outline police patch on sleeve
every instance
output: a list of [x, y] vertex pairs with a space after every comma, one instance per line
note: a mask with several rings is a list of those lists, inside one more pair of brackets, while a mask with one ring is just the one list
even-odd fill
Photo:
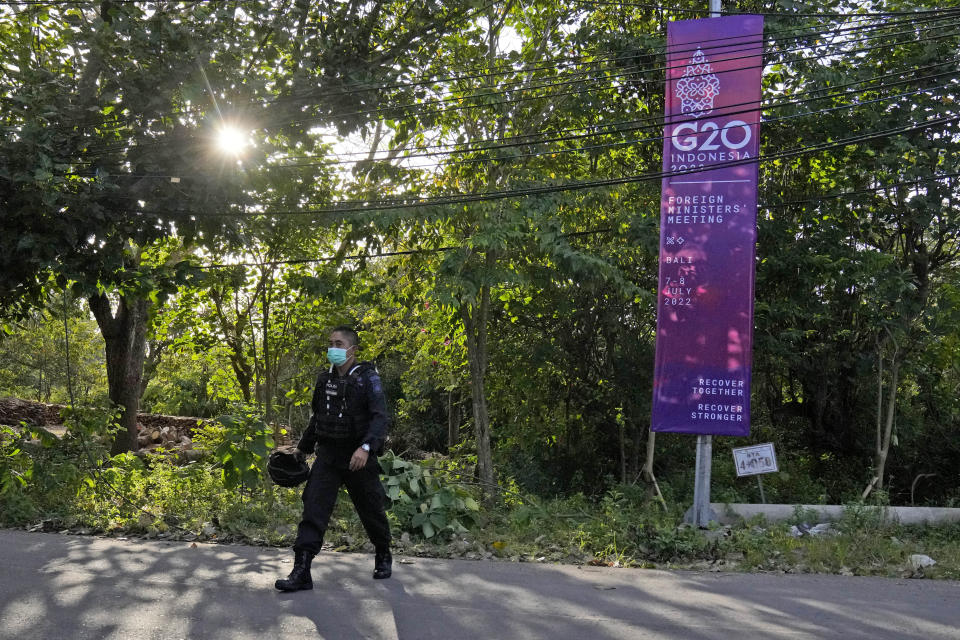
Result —
[[370, 380], [372, 387], [373, 391], [377, 393], [382, 393], [382, 388], [381, 381], [378, 375], [374, 374], [370, 376]]

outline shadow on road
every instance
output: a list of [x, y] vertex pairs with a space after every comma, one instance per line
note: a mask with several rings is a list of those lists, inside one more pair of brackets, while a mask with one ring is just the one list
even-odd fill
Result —
[[372, 555], [323, 553], [314, 563], [314, 591], [283, 594], [272, 589], [273, 580], [290, 570], [288, 551], [237, 546], [131, 541], [0, 531], [0, 558], [5, 574], [0, 585], [0, 638], [229, 638], [233, 640], [269, 637], [296, 638], [679, 638], [695, 640], [737, 636], [771, 638], [956, 638], [960, 617], [958, 583], [814, 576], [678, 573], [657, 571], [419, 559], [410, 564], [396, 564], [392, 580], [372, 581]]

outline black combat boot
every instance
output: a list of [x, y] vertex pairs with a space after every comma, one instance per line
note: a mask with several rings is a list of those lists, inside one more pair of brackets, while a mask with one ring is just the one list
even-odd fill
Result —
[[373, 579], [383, 579], [390, 578], [392, 574], [392, 557], [390, 549], [375, 552], [375, 566], [373, 574]]
[[312, 578], [310, 571], [311, 563], [314, 555], [306, 551], [299, 550], [295, 550], [295, 562], [292, 570], [286, 579], [278, 579], [275, 583], [275, 588], [281, 591], [286, 591], [308, 590], [313, 588]]

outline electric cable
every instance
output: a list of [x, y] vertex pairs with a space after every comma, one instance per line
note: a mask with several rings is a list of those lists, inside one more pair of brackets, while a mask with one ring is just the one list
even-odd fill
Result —
[[[345, 89], [333, 92], [324, 89], [325, 97], [373, 91], [384, 89], [434, 85], [440, 83], [461, 81], [465, 79], [485, 79], [492, 76], [512, 74], [523, 75], [538, 70], [556, 70], [556, 65], [565, 60], [575, 60], [582, 57], [574, 58], [554, 58], [552, 64], [518, 68], [503, 71], [487, 70], [481, 73], [469, 75], [462, 75], [401, 83], [359, 86], [353, 89]], [[868, 26], [840, 27], [819, 32], [797, 34], [793, 37], [812, 37], [838, 33], [849, 30], [884, 29], [900, 24], [900, 21], [889, 21]], [[694, 52], [698, 48], [711, 49], [710, 45], [704, 46], [704, 43], [717, 42], [717, 47], [727, 48], [729, 37], [719, 37], [698, 42], [698, 47], [687, 49], [676, 47], [671, 51], [678, 54]], [[303, 94], [278, 96], [272, 103], [288, 99], [299, 100], [314, 94]], [[665, 53], [669, 46], [665, 44], [642, 54], [647, 57], [657, 52]], [[615, 62], [629, 56], [618, 55], [607, 58], [600, 58], [601, 62]], [[943, 12], [942, 16], [955, 17], [960, 14], [960, 9], [950, 9]], [[902, 21], [911, 24], [919, 22], [913, 18]], [[761, 38], [769, 38], [772, 32], [764, 32]], [[931, 17], [924, 20], [941, 20], [945, 17]], [[595, 64], [599, 61], [593, 60], [589, 64]]]
[[[362, 115], [368, 115], [402, 109], [423, 110], [425, 106], [463, 100], [463, 98], [455, 97], [439, 100], [377, 108], [368, 110], [339, 113], [320, 117], [270, 123], [267, 127], [287, 126], [291, 124], [299, 124]], [[432, 110], [429, 115], [434, 115], [445, 112], [471, 108], [481, 108], [506, 104], [512, 104], [515, 100], [506, 100], [495, 103], [483, 105], [458, 105], [453, 108]], [[506, 95], [507, 92], [491, 91], [486, 93], [472, 96], [467, 99], [476, 99], [501, 95]], [[874, 37], [869, 37], [856, 40], [849, 40], [836, 44], [828, 44], [818, 45], [821, 47], [847, 45], [856, 42], [868, 41]], [[562, 86], [567, 83], [579, 83], [579, 81], [566, 81], [568, 82], [549, 83], [537, 85], [533, 88], [548, 88], [552, 86]], [[564, 94], [552, 94], [530, 98], [530, 100], [539, 100], [566, 95], [573, 95], [578, 92], [568, 92]], [[915, 34], [915, 31], [904, 31], [892, 34], [884, 33], [875, 37], [890, 37], [894, 35]], [[645, 73], [656, 73], [684, 65], [676, 67], [658, 67], [646, 70]], [[806, 61], [823, 57], [830, 57], [836, 54], [822, 54], [818, 56], [803, 56], [801, 60]], [[859, 50], [854, 50], [846, 53], [856, 53], [872, 49], [890, 47], [888, 43], [881, 47], [866, 48]], [[644, 82], [632, 79], [632, 84], [652, 82], [661, 83], [662, 79]], [[921, 31], [957, 26], [954, 24], [931, 28]], [[935, 39], [950, 38], [953, 34], [942, 34]], [[600, 77], [596, 80], [610, 81], [609, 75]], [[793, 49], [788, 51], [803, 50], [809, 50], [809, 45], [798, 49]], [[756, 54], [742, 57], [740, 58], [757, 58]], [[123, 148], [120, 144], [105, 149]], [[627, 71], [616, 75], [628, 75], [631, 71]], [[161, 140], [156, 144], [163, 144]], [[739, 58], [730, 58], [731, 61]]]
[[[866, 15], [879, 17], [895, 15], [921, 15], [941, 12], [948, 9], [939, 9], [908, 11], [847, 13], [798, 13], [748, 12], [732, 12], [721, 9], [721, 15], [759, 15], [769, 17], [858, 17]], [[595, 0], [573, 0], [574, 4], [588, 5], [643, 8], [653, 9], [668, 12], [674, 11], [678, 12], [707, 14], [711, 13], [709, 9], [677, 9], [660, 5], [645, 3]]]
[[[451, 152], [466, 153], [570, 140], [613, 134], [634, 130], [631, 125], [653, 122], [663, 123], [663, 115], [652, 115], [645, 118], [607, 122], [594, 125], [605, 130], [568, 136], [557, 136], [552, 138], [527, 140], [543, 134], [540, 133], [471, 140], [471, 143], [492, 145], [455, 149]], [[811, 88], [802, 94], [845, 88], [894, 76], [903, 78], [906, 73], [915, 73], [960, 62], [960, 59], [949, 59], [944, 61], [905, 70], [897, 70], [855, 81], [839, 84], [833, 84], [826, 88]], [[830, 93], [819, 96], [775, 102], [761, 102], [761, 110], [766, 111], [816, 100], [832, 100], [849, 96], [855, 92]], [[867, 87], [860, 91], [874, 91], [949, 74], [956, 74], [955, 69], [942, 73], [919, 77], [905, 78], [897, 82], [883, 83], [875, 87]], [[432, 145], [424, 145], [413, 148], [412, 151], [448, 148], [462, 146], [463, 143], [439, 143]], [[337, 152], [324, 157], [339, 158], [345, 156], [356, 155], [369, 156], [369, 150], [355, 152]], [[575, 131], [583, 131], [591, 126], [587, 125], [556, 130], [556, 134]], [[309, 159], [317, 156], [284, 156], [284, 159]], [[395, 159], [416, 158], [416, 154], [406, 154]], [[741, 102], [730, 106], [752, 104], [752, 102]], [[436, 154], [424, 153], [422, 157], [428, 157]], [[392, 150], [386, 150], [381, 153], [388, 153]]]
[[[261, 262], [215, 263], [199, 265], [192, 265], [193, 268], [215, 270], [232, 268], [313, 264], [340, 261], [364, 260], [376, 258], [439, 253], [464, 248], [460, 245], [371, 253], [363, 253], [340, 256], [328, 256], [321, 258], [292, 259]], [[920, 178], [910, 181], [830, 194], [824, 194], [802, 200], [794, 200], [771, 204], [758, 203], [757, 211], [785, 208], [802, 204], [817, 203], [827, 200], [874, 193], [900, 187], [927, 184], [954, 177], [960, 177], [960, 172], [956, 172]], [[614, 232], [616, 228], [606, 227], [586, 231], [566, 233], [559, 236], [565, 238]]]
[[153, 215], [173, 214], [177, 217], [203, 218], [230, 217], [341, 216], [354, 213], [365, 214], [416, 208], [456, 205], [598, 188], [609, 187], [679, 176], [800, 156], [847, 146], [930, 129], [938, 125], [948, 125], [960, 121], [960, 114], [930, 120], [910, 126], [904, 126], [852, 136], [838, 140], [793, 148], [778, 152], [760, 155], [755, 158], [722, 162], [706, 168], [695, 168], [678, 171], [663, 171], [613, 178], [482, 192], [464, 193], [424, 198], [420, 197], [396, 198], [385, 200], [342, 201], [323, 208], [309, 209], [271, 210], [251, 212], [235, 211], [231, 212], [139, 211]]
[[[878, 29], [885, 28], [898, 23], [897, 21], [888, 21], [884, 23], [880, 23], [867, 27], [840, 27], [821, 32], [815, 32], [811, 34], [798, 34], [798, 37], [808, 37], [818, 35], [824, 35], [849, 29], [868, 28], [874, 28]], [[949, 16], [957, 14], [958, 9], [945, 9], [929, 13], [934, 14], [929, 17], [921, 18], [927, 20], [942, 19], [942, 16]], [[356, 91], [367, 91], [378, 88], [376, 85], [372, 87], [358, 87]], [[380, 85], [379, 88], [403, 86], [401, 83], [394, 85]], [[717, 40], [721, 42], [720, 46], [726, 46], [721, 43], [728, 38], [717, 38], [705, 41], [706, 42], [713, 40]], [[919, 22], [916, 18], [910, 18], [903, 20], [912, 23]], [[502, 73], [524, 73], [527, 71], [518, 71], [511, 70]], [[764, 37], [777, 32], [765, 32]], [[869, 17], [858, 13], [857, 18]], [[350, 93], [350, 90], [340, 92], [341, 95]], [[415, 86], [420, 83], [411, 83], [407, 86]], [[552, 66], [546, 67], [539, 67], [540, 69], [553, 68]], [[665, 51], [668, 45], [663, 45], [662, 49]], [[286, 98], [286, 96], [279, 96], [278, 99]], [[682, 50], [677, 51], [682, 53]], [[491, 73], [488, 70], [487, 74]]]
[[[458, 159], [409, 166], [404, 169], [415, 170], [491, 162], [512, 162], [534, 157], [553, 156], [561, 154], [610, 149], [637, 144], [662, 141], [664, 136], [636, 138], [584, 146], [556, 148], [543, 151], [520, 153], [514, 155]], [[758, 122], [747, 122], [746, 125], [761, 124], [768, 125], [783, 121], [812, 116], [929, 93], [936, 90], [959, 86], [952, 80], [951, 83], [931, 87], [833, 107], [770, 118], [763, 118]], [[585, 137], [596, 137], [603, 134], [592, 133], [581, 136], [568, 136], [480, 149], [454, 150], [455, 151], [404, 155], [393, 160], [407, 160], [411, 158], [472, 153], [521, 146], [535, 146], [557, 142], [563, 142]], [[264, 169], [285, 168], [300, 168], [312, 166], [339, 166], [363, 163], [365, 159], [359, 160], [334, 160], [318, 163], [293, 163], [278, 165], [265, 165]], [[715, 117], [726, 117], [754, 112], [759, 110], [749, 102], [728, 105]], [[656, 122], [650, 125], [622, 128], [619, 132], [664, 128], [663, 122]], [[824, 99], [822, 98], [810, 98], [791, 102], [789, 106]], [[948, 75], [953, 76], [954, 72], [950, 71], [926, 77], [933, 78]], [[782, 105], [774, 105], [769, 107], [760, 107], [763, 111], [776, 108]], [[731, 111], [727, 109], [745, 104], [745, 108]], [[721, 126], [721, 130], [740, 125], [728, 125]], [[144, 174], [137, 177], [149, 177]]]
[[[388, 89], [404, 88], [458, 82], [468, 79], [487, 79], [494, 76], [507, 75], [525, 75], [532, 71], [555, 70], [560, 62], [571, 59], [575, 60], [583, 57], [567, 58], [554, 58], [551, 64], [544, 64], [533, 67], [523, 67], [501, 71], [491, 70], [476, 74], [452, 76], [445, 78], [379, 85], [359, 86], [353, 89], [345, 89], [333, 92], [324, 91], [324, 97], [367, 92]], [[654, 57], [659, 54], [670, 52], [676, 55], [687, 53], [694, 53], [698, 48], [709, 52], [713, 47], [728, 49], [730, 37], [726, 36], [698, 41], [697, 45], [686, 49], [676, 46], [671, 49], [667, 44], [642, 52], [643, 57]], [[858, 31], [888, 29], [893, 26], [899, 26], [902, 21], [891, 21], [867, 26], [838, 27], [834, 29], [816, 32], [795, 34], [790, 37], [807, 38], [819, 36], [838, 35], [843, 32], [854, 30]], [[597, 64], [601, 62], [617, 62], [626, 58], [637, 57], [630, 54], [618, 54], [608, 58], [604, 57], [599, 60], [591, 60], [588, 64]], [[754, 46], [769, 39], [772, 32], [765, 31], [757, 41], [739, 41], [736, 46], [750, 45]], [[278, 96], [274, 102], [285, 100], [299, 100], [315, 94], [308, 93], [304, 94]], [[960, 9], [951, 9], [942, 17], [924, 19], [937, 21], [960, 16]], [[918, 20], [903, 20], [908, 24], [917, 24]], [[597, 70], [618, 69], [613, 66]], [[705, 44], [715, 42], [716, 45]]]
[[[356, 112], [352, 113], [342, 114], [337, 114], [333, 117], [339, 116], [350, 115], [356, 115], [359, 113], [368, 113], [366, 112]], [[892, 35], [901, 35], [904, 33], [913, 33], [912, 31], [910, 32], [900, 32], [896, 34], [883, 34], [884, 37], [888, 37]], [[387, 109], [393, 109], [400, 108], [407, 105], [399, 105], [391, 107], [387, 107]], [[661, 68], [657, 68], [649, 71], [659, 71], [667, 69], [669, 67], [665, 67]], [[423, 107], [422, 103], [414, 103], [412, 106]], [[848, 44], [854, 41], [845, 41], [839, 44]], [[497, 94], [496, 92], [493, 94], [488, 94], [491, 95]], [[819, 46], [825, 46], [824, 44]], [[487, 93], [482, 95], [488, 95]], [[273, 102], [269, 103], [273, 105]]]
[[[534, 151], [506, 156], [455, 159], [402, 167], [412, 171], [434, 168], [491, 162], [511, 162], [536, 157], [610, 149], [638, 144], [647, 144], [664, 140], [666, 135], [613, 141], [582, 146], [554, 148], [542, 151]], [[887, 84], [891, 86], [950, 76], [950, 83], [836, 106], [775, 117], [764, 117], [758, 122], [748, 122], [744, 124], [772, 125], [780, 122], [856, 108], [928, 93], [941, 89], [958, 86], [952, 79], [954, 70]], [[399, 156], [395, 160], [402, 161], [418, 157], [433, 157], [524, 146], [535, 146], [557, 142], [563, 142], [609, 134], [593, 133], [574, 136], [551, 138], [530, 142], [507, 144], [479, 149], [459, 150]], [[726, 106], [717, 113], [716, 117], [727, 117], [769, 110], [837, 97], [832, 95], [792, 100], [786, 103], [763, 106], [757, 110], [754, 102], [748, 101]], [[263, 170], [340, 166], [362, 163], [366, 160], [324, 160], [317, 162], [305, 162], [264, 165]], [[618, 132], [632, 132], [664, 128], [663, 116], [650, 117], [651, 124], [621, 128]], [[168, 179], [175, 176], [152, 174], [131, 174], [124, 173], [111, 176], [120, 179]], [[737, 123], [724, 125], [721, 130], [742, 126]]]
[[[524, 98], [487, 102], [481, 105], [467, 105], [459, 104], [425, 111], [423, 107], [461, 102], [465, 99], [458, 97], [443, 98], [438, 100], [345, 112], [267, 124], [258, 128], [268, 130], [289, 125], [303, 125], [360, 116], [376, 116], [406, 110], [420, 111], [418, 115], [433, 117], [441, 114], [472, 109], [485, 109], [535, 100], [543, 100], [579, 94], [584, 91], [551, 93]], [[758, 52], [747, 55], [710, 61], [715, 64], [737, 60], [754, 60], [761, 57], [760, 64], [741, 66], [714, 73], [729, 73], [764, 67], [763, 52]], [[793, 60], [778, 62], [783, 65], [793, 62], [809, 62], [810, 60], [836, 56], [835, 51], [816, 56], [802, 55]], [[892, 44], [888, 42], [877, 46], [859, 48], [843, 52], [848, 55], [880, 49], [888, 49]], [[687, 67], [687, 62], [681, 64], [648, 69], [647, 74]], [[960, 30], [926, 38], [926, 42], [956, 37], [960, 34]], [[470, 96], [466, 99], [476, 99], [506, 95], [497, 91]], [[639, 83], [663, 83], [660, 78]], [[809, 49], [811, 47], [800, 47], [787, 51], [797, 51]], [[883, 34], [875, 37], [889, 38], [891, 34]], [[956, 28], [960, 23], [953, 23], [948, 28]], [[549, 86], [564, 86], [561, 82]], [[819, 44], [819, 48], [828, 46]], [[895, 42], [894, 45], [906, 42]], [[872, 37], [864, 40], [876, 39]]]
[[[113, 151], [126, 149], [127, 145], [114, 145], [113, 149], [106, 147], [90, 147], [95, 152], [86, 154], [95, 157], [99, 154], [111, 153]], [[526, 100], [541, 100], [566, 95], [562, 94], [552, 94], [548, 96], [537, 96], [533, 98], [525, 99], [514, 101], [509, 100], [482, 106], [485, 108], [496, 105], [509, 104], [519, 101]], [[323, 120], [355, 115], [368, 112], [351, 112], [353, 113], [336, 114], [323, 118]], [[148, 146], [169, 144], [164, 140], [157, 140], [156, 142], [140, 144], [137, 148], [143, 148]], [[868, 49], [886, 48], [890, 44], [886, 44], [876, 47], [871, 47]], [[953, 37], [954, 34], [947, 34], [939, 36], [939, 38]], [[310, 122], [312, 119], [294, 121], [298, 123]], [[447, 108], [443, 111], [456, 110], [463, 107]], [[580, 91], [571, 93], [575, 95], [583, 92]], [[272, 128], [272, 124], [270, 126], [260, 128]], [[804, 59], [809, 60], [810, 56]], [[370, 113], [376, 110], [370, 110]]]

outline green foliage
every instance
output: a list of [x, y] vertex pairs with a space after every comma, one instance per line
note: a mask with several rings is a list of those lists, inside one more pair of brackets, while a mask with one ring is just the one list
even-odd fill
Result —
[[84, 489], [93, 486], [98, 468], [107, 461], [108, 443], [116, 428], [116, 412], [99, 409], [79, 408], [62, 410], [66, 433], [59, 438], [42, 428], [25, 425], [18, 427], [0, 426], [0, 480], [3, 486], [0, 490], [0, 523], [18, 525], [36, 518], [68, 513], [73, 509], [73, 502]]
[[[54, 282], [76, 281], [73, 293], [150, 302], [147, 408], [175, 413], [217, 415], [235, 404], [258, 407], [274, 431], [304, 427], [315, 369], [323, 362], [324, 330], [339, 321], [362, 324], [365, 357], [379, 357], [395, 417], [394, 449], [468, 451], [483, 467], [487, 457], [523, 492], [633, 507], [613, 494], [640, 476], [650, 410], [659, 183], [639, 180], [618, 186], [395, 210], [322, 212], [320, 203], [477, 194], [646, 175], [661, 168], [659, 133], [627, 124], [663, 113], [660, 63], [669, 11], [599, 4], [572, 9], [555, 3], [391, 2], [355, 16], [350, 3], [242, 3], [243, 11], [211, 3], [170, 3], [150, 14], [138, 3], [115, 3], [107, 16], [97, 6], [6, 8], [0, 36], [7, 80], [0, 90], [0, 203], [7, 232], [0, 239], [0, 315], [19, 317], [0, 340], [0, 392], [63, 402], [69, 363], [78, 400], [93, 405], [106, 394], [102, 347], [86, 308], [64, 301]], [[960, 496], [954, 470], [960, 460], [960, 342], [958, 144], [955, 124], [761, 163], [752, 439], [777, 443], [782, 472], [764, 479], [767, 499], [785, 502], [849, 502], [861, 494], [873, 462], [876, 387], [879, 355], [889, 360], [896, 340], [901, 364], [886, 485], [890, 503], [957, 504]], [[767, 19], [765, 94], [764, 155], [957, 115], [956, 101], [941, 86], [957, 75], [957, 35], [931, 14], [915, 39], [898, 20], [872, 19], [829, 43], [816, 33], [852, 26], [838, 0], [820, 5], [821, 16], [804, 16], [786, 0]], [[92, 478], [68, 454], [79, 452], [106, 466], [96, 429], [78, 439], [76, 427], [61, 444], [34, 454], [26, 441], [7, 468], [33, 461], [31, 482], [5, 492], [46, 508], [31, 486], [69, 494]], [[265, 429], [246, 415], [212, 435], [209, 450], [224, 487], [260, 488]], [[692, 542], [667, 523], [627, 535], [614, 516], [582, 533], [594, 548], [644, 547], [657, 559]], [[657, 440], [657, 470], [670, 505], [690, 500], [691, 439], [663, 433]], [[206, 82], [215, 88], [223, 117], [257, 130], [244, 158], [224, 158], [208, 144], [215, 125]], [[714, 491], [723, 500], [758, 501], [757, 483], [733, 475], [726, 440], [715, 446]], [[367, 159], [342, 172], [333, 165], [332, 131], [356, 133]], [[439, 527], [413, 496], [409, 527], [424, 534]], [[883, 0], [872, 11], [916, 11], [933, 3]], [[59, 322], [66, 305], [73, 357], [66, 362]], [[415, 161], [434, 145], [451, 151], [427, 166]], [[249, 104], [267, 105], [256, 121], [243, 122]], [[24, 300], [46, 305], [46, 313], [26, 314]], [[347, 256], [382, 252], [410, 254], [356, 259]], [[230, 267], [196, 270], [198, 261]], [[829, 48], [833, 55], [797, 55]]]
[[31, 434], [24, 423], [19, 429], [0, 424], [0, 500], [5, 500], [9, 495], [26, 487], [33, 473], [33, 461], [23, 448], [24, 440]]
[[418, 533], [427, 539], [445, 538], [453, 534], [466, 532], [468, 527], [475, 526], [479, 521], [479, 504], [469, 490], [445, 477], [430, 460], [420, 464], [399, 458], [390, 451], [379, 459], [385, 475], [383, 481], [387, 495], [392, 504], [391, 509], [402, 529]]
[[221, 469], [222, 480], [226, 488], [231, 489], [239, 487], [242, 491], [246, 489], [251, 491], [264, 485], [266, 476], [265, 470], [269, 452], [274, 446], [272, 430], [256, 412], [244, 411], [238, 414], [221, 416], [217, 419], [222, 428], [219, 433], [219, 442], [212, 451], [214, 457]]
[[684, 558], [697, 557], [708, 548], [702, 537], [692, 528], [679, 526], [681, 518], [676, 510], [665, 513], [660, 505], [645, 494], [643, 487], [618, 485], [605, 492], [597, 506], [597, 516], [589, 519], [579, 526], [579, 534], [582, 546], [597, 556], [623, 563], [625, 558], [643, 559], [662, 562], [671, 562]]
[[[626, 566], [712, 567], [724, 570], [806, 571], [885, 576], [916, 575], [908, 566], [909, 555], [920, 552], [934, 557], [938, 564], [924, 571], [926, 577], [957, 578], [960, 574], [960, 547], [955, 526], [907, 527], [885, 521], [882, 508], [851, 503], [831, 533], [794, 537], [788, 523], [770, 525], [760, 519], [703, 532], [683, 524], [679, 507], [666, 512], [638, 485], [615, 485], [597, 500], [581, 495], [541, 501], [534, 496], [510, 494], [511, 498], [482, 513], [469, 491], [448, 479], [452, 472], [443, 461], [408, 462], [390, 453], [381, 459], [388, 491], [395, 497], [391, 515], [403, 530], [418, 534], [410, 544], [396, 539], [397, 551], [429, 555], [470, 557], [497, 556], [521, 561], [568, 562]], [[290, 545], [302, 507], [296, 492], [267, 487], [246, 497], [226, 483], [220, 464], [209, 459], [178, 466], [170, 457], [124, 454], [105, 458], [102, 445], [93, 444], [88, 453], [80, 442], [80, 433], [106, 430], [107, 416], [75, 416], [74, 435], [59, 439], [36, 430], [29, 434], [8, 428], [0, 429], [0, 449], [9, 470], [32, 468], [24, 484], [15, 479], [0, 492], [0, 522], [6, 525], [179, 539], [205, 539], [263, 544]], [[341, 499], [330, 523], [329, 540], [337, 550], [360, 549], [365, 534], [348, 500]], [[213, 428], [218, 439], [227, 427], [221, 423]], [[810, 523], [809, 515], [798, 511], [796, 518]]]
[[100, 404], [106, 401], [107, 389], [102, 342], [95, 323], [81, 304], [74, 303], [64, 306], [63, 293], [54, 288], [50, 293], [46, 308], [34, 310], [30, 315], [6, 327], [7, 331], [0, 331], [0, 362], [4, 363], [0, 370], [0, 395], [30, 399], [41, 402], [66, 404], [70, 400], [67, 370], [63, 314], [67, 313], [67, 322], [70, 332], [70, 381], [77, 402], [85, 404]]
[[860, 502], [844, 504], [843, 515], [836, 525], [840, 531], [850, 534], [861, 534], [867, 536], [880, 533], [887, 528], [889, 519], [886, 505], [868, 505]]

